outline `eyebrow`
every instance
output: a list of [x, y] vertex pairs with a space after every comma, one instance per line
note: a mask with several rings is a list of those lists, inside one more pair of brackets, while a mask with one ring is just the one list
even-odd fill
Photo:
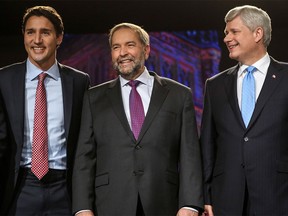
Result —
[[[40, 31], [48, 31], [52, 32], [54, 30], [47, 28], [41, 28]], [[33, 28], [29, 28], [25, 29], [25, 31], [34, 31], [37, 29]]]

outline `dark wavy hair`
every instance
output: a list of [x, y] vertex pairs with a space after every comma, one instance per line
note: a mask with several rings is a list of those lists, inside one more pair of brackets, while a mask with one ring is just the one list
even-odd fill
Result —
[[23, 17], [22, 26], [22, 31], [24, 34], [27, 21], [31, 16], [39, 16], [37, 17], [43, 16], [49, 20], [54, 26], [56, 33], [57, 37], [58, 36], [64, 33], [64, 27], [62, 19], [55, 9], [49, 6], [36, 6], [27, 9]]

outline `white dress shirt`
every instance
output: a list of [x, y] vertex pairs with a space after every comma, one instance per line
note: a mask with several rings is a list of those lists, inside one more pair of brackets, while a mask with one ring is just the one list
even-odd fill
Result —
[[[271, 60], [267, 52], [264, 57], [263, 57], [252, 65], [253, 66], [257, 69], [257, 70], [253, 72], [253, 75], [255, 79], [255, 84], [256, 96], [255, 94], [256, 102], [257, 102], [258, 97], [262, 88], [268, 69]], [[251, 65], [241, 65], [238, 71], [237, 84], [237, 91], [238, 103], [241, 111], [242, 90], [242, 86], [243, 80], [247, 72], [245, 69]]]
[[[46, 91], [47, 103], [47, 119], [48, 141], [48, 148], [49, 168], [62, 170], [66, 169], [66, 143], [64, 123], [64, 116], [63, 103], [62, 88], [61, 79], [57, 62], [48, 70], [44, 72], [49, 75], [45, 78], [44, 83]], [[34, 65], [27, 59], [27, 70], [25, 84], [25, 100], [24, 123], [24, 140], [22, 152], [20, 165], [24, 167], [31, 167], [32, 140], [33, 138], [34, 113], [35, 105], [35, 98], [36, 90], [38, 82], [38, 75], [43, 72], [43, 71], [38, 68]]]
[[[137, 90], [141, 98], [144, 109], [145, 116], [146, 116], [150, 102], [151, 97], [153, 88], [154, 81], [154, 77], [150, 75], [148, 71], [145, 66], [144, 72], [135, 80], [142, 82], [137, 86]], [[131, 89], [131, 85], [128, 85], [129, 80], [124, 79], [123, 77], [119, 76], [120, 80], [122, 97], [123, 101], [124, 109], [130, 126], [131, 128], [131, 121], [129, 103], [129, 97]]]

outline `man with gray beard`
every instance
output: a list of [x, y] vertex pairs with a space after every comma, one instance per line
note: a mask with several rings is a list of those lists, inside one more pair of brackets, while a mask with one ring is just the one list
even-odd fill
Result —
[[92, 88], [86, 93], [83, 104], [82, 120], [75, 161], [75, 167], [73, 175], [73, 212], [77, 215], [115, 215], [119, 216], [136, 215], [144, 215], [187, 216], [198, 215], [203, 209], [203, 196], [201, 162], [200, 152], [192, 93], [189, 88], [173, 80], [161, 77], [154, 72], [148, 71], [144, 64], [150, 53], [150, 45], [148, 33], [137, 25], [129, 23], [121, 23], [111, 29], [109, 40], [113, 66], [119, 75], [116, 79]]

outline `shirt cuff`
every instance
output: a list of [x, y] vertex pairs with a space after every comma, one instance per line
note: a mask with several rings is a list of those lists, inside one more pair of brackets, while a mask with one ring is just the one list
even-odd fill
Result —
[[90, 210], [81, 210], [77, 212], [76, 211], [75, 216], [76, 216], [81, 213], [84, 212], [93, 212]]
[[182, 208], [186, 209], [197, 212], [197, 213], [200, 212], [196, 209], [189, 207], [184, 207]]

